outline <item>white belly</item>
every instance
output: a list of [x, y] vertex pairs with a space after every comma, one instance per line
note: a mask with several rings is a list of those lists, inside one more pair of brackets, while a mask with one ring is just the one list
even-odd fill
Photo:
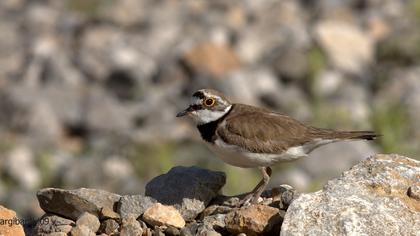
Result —
[[239, 147], [232, 145], [227, 144], [220, 140], [216, 140], [215, 144], [211, 144], [207, 143], [210, 149], [217, 154], [217, 156], [225, 162], [231, 165], [246, 168], [260, 167], [267, 166], [271, 166], [279, 162], [289, 161], [298, 159], [307, 156], [302, 147], [293, 147], [282, 153], [276, 154], [255, 153], [249, 152]]

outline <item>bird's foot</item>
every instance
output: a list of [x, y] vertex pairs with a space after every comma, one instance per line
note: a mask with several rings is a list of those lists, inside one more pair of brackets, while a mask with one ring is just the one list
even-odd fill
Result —
[[248, 206], [252, 204], [258, 204], [259, 200], [260, 200], [260, 196], [257, 196], [255, 193], [251, 192], [247, 194], [236, 204], [236, 207], [241, 208], [239, 207]]

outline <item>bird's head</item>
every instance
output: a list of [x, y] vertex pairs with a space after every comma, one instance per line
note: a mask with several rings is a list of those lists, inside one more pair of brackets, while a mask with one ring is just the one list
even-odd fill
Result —
[[217, 120], [226, 114], [231, 109], [232, 105], [220, 92], [210, 89], [202, 89], [195, 92], [192, 97], [189, 107], [182, 111], [177, 114], [177, 117], [188, 115], [194, 119], [198, 124], [203, 124], [211, 122]]

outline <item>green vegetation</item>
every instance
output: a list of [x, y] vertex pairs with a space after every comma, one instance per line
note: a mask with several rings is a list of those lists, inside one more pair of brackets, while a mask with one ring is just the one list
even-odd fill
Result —
[[382, 107], [375, 109], [371, 118], [371, 122], [374, 128], [378, 133], [382, 135], [378, 140], [378, 142], [383, 152], [388, 153], [396, 153], [409, 155], [413, 153], [413, 150], [409, 146], [406, 140], [409, 140], [410, 132], [410, 126], [408, 116], [406, 109], [402, 106], [397, 104], [393, 104], [391, 105]]

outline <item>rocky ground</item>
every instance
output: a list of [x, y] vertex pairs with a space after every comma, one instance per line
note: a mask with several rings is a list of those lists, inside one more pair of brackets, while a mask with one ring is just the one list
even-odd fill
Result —
[[[330, 181], [318, 192], [298, 194], [292, 187], [285, 185], [265, 191], [259, 203], [254, 205], [246, 205], [238, 208], [237, 204], [241, 196], [229, 197], [219, 194], [225, 183], [225, 174], [195, 167], [174, 167], [167, 173], [156, 177], [146, 185], [145, 195], [120, 195], [96, 189], [85, 189], [67, 190], [55, 188], [40, 189], [37, 194], [39, 204], [45, 213], [36, 224], [26, 228], [27, 235], [63, 236], [116, 235], [126, 236], [141, 235], [149, 236], [156, 235], [196, 235], [207, 236], [228, 235], [249, 236], [258, 235], [369, 235], [373, 236], [394, 235], [419, 235], [420, 229], [420, 162], [403, 156], [378, 154], [358, 163], [339, 177]], [[10, 210], [1, 207], [0, 212], [1, 217], [14, 217]], [[12, 229], [7, 226], [0, 226], [0, 234]], [[17, 227], [16, 235], [23, 235], [23, 229]]]
[[287, 182], [299, 191], [318, 190], [329, 180], [368, 156], [377, 153], [399, 153], [416, 157], [420, 156], [420, 79], [420, 4], [418, 0], [334, 0], [230, 1], [118, 0], [0, 0], [0, 203], [17, 211], [19, 217], [39, 217], [42, 213], [32, 192], [51, 186], [69, 189], [84, 187], [117, 192], [123, 195], [138, 194], [153, 177], [179, 165], [188, 166], [195, 165], [228, 173], [226, 193], [239, 193], [251, 189], [259, 177], [256, 173], [229, 167], [220, 162], [200, 143], [194, 126], [185, 119], [176, 119], [175, 114], [186, 106], [193, 91], [205, 87], [220, 89], [234, 101], [267, 107], [316, 126], [344, 129], [373, 129], [384, 136], [375, 143], [357, 142], [325, 146], [314, 152], [309, 159], [291, 165], [276, 167], [271, 188]]

